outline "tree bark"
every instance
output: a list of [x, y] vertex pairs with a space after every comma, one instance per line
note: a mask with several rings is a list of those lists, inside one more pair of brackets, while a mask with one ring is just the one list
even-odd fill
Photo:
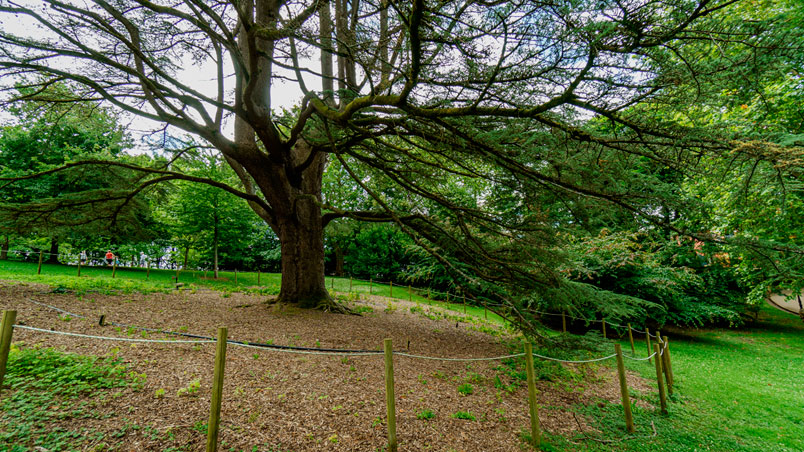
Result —
[[335, 274], [341, 278], [344, 274], [344, 260], [345, 254], [342, 247], [338, 244], [335, 244]]
[[46, 262], [49, 263], [56, 264], [58, 263], [59, 243], [58, 238], [54, 236], [51, 239], [51, 243], [50, 247], [49, 256]]
[[183, 269], [185, 270], [187, 269], [189, 253], [190, 249], [189, 244], [185, 249], [183, 264]]
[[5, 236], [1, 247], [0, 248], [0, 260], [7, 260], [8, 258], [9, 244], [9, 237]]

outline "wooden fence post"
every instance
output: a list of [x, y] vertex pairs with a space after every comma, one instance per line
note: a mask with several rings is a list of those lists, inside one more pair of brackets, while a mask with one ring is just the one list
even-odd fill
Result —
[[567, 332], [566, 315], [565, 311], [562, 311], [562, 332], [565, 333]]
[[234, 271], [234, 284], [237, 285], [238, 283], [238, 275], [237, 268], [235, 268]]
[[388, 452], [397, 452], [396, 424], [395, 411], [394, 380], [393, 359], [392, 339], [388, 338], [384, 340], [385, 370], [386, 392], [387, 425], [388, 441]]
[[408, 285], [409, 301], [412, 302], [412, 289], [410, 284]]
[[662, 367], [664, 374], [666, 383], [667, 393], [669, 395], [673, 395], [672, 380], [671, 375], [670, 377], [668, 360], [667, 345], [664, 339], [666, 339], [666, 336], [660, 336], [657, 331], [658, 342], [661, 348], [662, 353], [661, 357], [662, 361]]
[[391, 282], [389, 282], [389, 289], [390, 291], [389, 298], [393, 298], [393, 283]]
[[0, 327], [0, 390], [2, 390], [2, 386], [7, 364], [13, 330], [17, 312], [13, 310], [9, 311], [3, 311], [2, 324]]
[[674, 384], [674, 377], [672, 367], [671, 357], [669, 345], [669, 338], [666, 336], [664, 336], [665, 347], [666, 363], [665, 361], [666, 367], [666, 376], [669, 377], [668, 387], [669, 389], [669, 393], [672, 394], [672, 388]]
[[178, 283], [179, 283], [179, 278], [180, 268], [178, 264], [177, 265], [175, 277], [175, 282]]
[[622, 402], [626, 424], [627, 431], [630, 433], [634, 433], [635, 429], [633, 419], [630, 402], [630, 395], [629, 395], [623, 358], [621, 347], [619, 343], [615, 343], [615, 349], [617, 365]]
[[[646, 337], [645, 335], [646, 345], [647, 343], [648, 356], [650, 356], [653, 352], [651, 345], [650, 337], [649, 328], [646, 327], [645, 331]], [[650, 364], [651, 360], [649, 357], [648, 361]]]
[[352, 276], [350, 276], [349, 285], [349, 292], [351, 295], [353, 288], [353, 280]]
[[667, 406], [664, 383], [662, 373], [662, 369], [661, 360], [659, 356], [660, 349], [659, 348], [659, 344], [653, 344], [654, 353], [656, 354], [655, 364], [657, 379], [659, 394], [660, 401], [661, 413], [667, 414]]
[[221, 404], [226, 354], [227, 336], [227, 328], [221, 326], [218, 330], [212, 391], [211, 400], [211, 406], [208, 427], [206, 449], [207, 452], [215, 452], [217, 449]]
[[41, 274], [41, 270], [43, 258], [43, 250], [40, 250], [38, 262], [37, 275]]
[[373, 278], [370, 278], [369, 290], [369, 294], [372, 295], [373, 282]]
[[532, 344], [529, 342], [525, 342], [525, 351], [527, 378], [529, 403], [529, 410], [531, 429], [531, 444], [535, 447], [539, 447], [541, 440], [540, 422], [538, 416], [538, 409], [536, 395], [535, 380], [532, 351]]
[[630, 323], [627, 323], [628, 332], [630, 344], [632, 351], [632, 356], [636, 355], [635, 354], [635, 348], [632, 330], [631, 325]]
[[115, 278], [116, 274], [117, 263], [117, 259], [115, 259], [115, 261], [113, 263], [113, 269], [112, 278]]
[[602, 321], [602, 328], [603, 338], [606, 339], [607, 337], [606, 326], [606, 322], [604, 318]]
[[81, 275], [81, 260], [79, 255], [79, 257], [77, 269], [77, 277], [80, 277]]
[[467, 311], [466, 304], [466, 297], [464, 292], [462, 300], [463, 306], [463, 312], [465, 315]]
[[149, 278], [150, 271], [151, 267], [151, 264], [150, 259], [147, 263], [146, 280], [150, 279]]
[[261, 284], [261, 273], [260, 269], [258, 269], [257, 274], [257, 285], [260, 286]]

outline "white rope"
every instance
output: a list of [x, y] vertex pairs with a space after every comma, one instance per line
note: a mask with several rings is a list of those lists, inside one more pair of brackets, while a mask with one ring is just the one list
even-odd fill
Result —
[[291, 353], [298, 354], [319, 355], [351, 356], [378, 355], [384, 353], [381, 351], [372, 351], [359, 353], [351, 352], [313, 351], [315, 350], [301, 350], [277, 348], [234, 342], [227, 341], [230, 345], [267, 351]]
[[577, 364], [585, 363], [589, 363], [602, 361], [610, 359], [616, 357], [616, 354], [612, 354], [604, 357], [587, 360], [563, 360], [536, 354], [535, 353], [532, 355], [543, 359], [557, 362], [568, 363], [579, 363]]
[[22, 325], [12, 325], [16, 328], [52, 334], [91, 339], [129, 342], [152, 343], [190, 343], [195, 344], [214, 343], [217, 341], [211, 340], [181, 340], [141, 339], [127, 338], [109, 337], [89, 335], [44, 329]]
[[402, 352], [394, 352], [394, 355], [397, 355], [411, 358], [444, 361], [489, 361], [520, 357], [524, 356], [524, 353], [509, 355], [493, 357], [479, 358], [445, 358], [428, 356], [411, 354]]
[[656, 354], [656, 352], [654, 352], [654, 353], [644, 358], [634, 358], [627, 355], [622, 355], [626, 358], [635, 361], [645, 361], [649, 360], [655, 356]]

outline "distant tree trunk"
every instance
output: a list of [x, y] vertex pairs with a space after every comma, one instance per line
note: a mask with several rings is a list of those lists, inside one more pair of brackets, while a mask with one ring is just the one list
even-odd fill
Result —
[[185, 250], [183, 266], [183, 269], [187, 270], [186, 269], [188, 264], [188, 260], [190, 248], [189, 245], [188, 245]]
[[0, 248], [0, 260], [7, 260], [8, 258], [9, 244], [9, 237], [5, 236], [1, 247]]
[[214, 259], [213, 266], [214, 274], [214, 278], [217, 279], [218, 277], [218, 241], [219, 237], [218, 224], [218, 219], [217, 214], [214, 216], [213, 229], [213, 239]]
[[50, 254], [47, 260], [48, 263], [58, 264], [59, 243], [58, 238], [54, 236], [51, 240], [50, 250], [49, 252]]
[[344, 276], [344, 260], [345, 254], [342, 248], [339, 244], [335, 244], [335, 274], [338, 276]]

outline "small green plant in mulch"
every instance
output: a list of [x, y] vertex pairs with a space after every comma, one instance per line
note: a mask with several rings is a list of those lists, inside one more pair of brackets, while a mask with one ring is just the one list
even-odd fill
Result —
[[429, 420], [435, 418], [435, 413], [430, 409], [426, 409], [419, 411], [416, 416], [418, 420]]
[[48, 450], [82, 450], [86, 444], [102, 439], [102, 433], [92, 431], [72, 429], [70, 419], [99, 418], [103, 416], [95, 409], [111, 389], [127, 387], [131, 385], [126, 366], [114, 358], [100, 358], [70, 354], [44, 348], [20, 348], [14, 344], [10, 352], [4, 384], [9, 387], [3, 394], [0, 404], [0, 423], [3, 427], [0, 433], [0, 450], [26, 451], [35, 446]]
[[180, 388], [177, 392], [177, 396], [186, 396], [193, 395], [197, 394], [197, 393], [200, 388], [200, 379], [194, 379], [189, 382], [184, 388]]
[[458, 411], [452, 415], [453, 418], [458, 419], [474, 421], [476, 420], [476, 418], [471, 412], [465, 411]]
[[460, 394], [466, 396], [473, 394], [474, 390], [474, 388], [472, 384], [468, 383], [464, 383], [464, 384], [459, 385], [457, 389]]

